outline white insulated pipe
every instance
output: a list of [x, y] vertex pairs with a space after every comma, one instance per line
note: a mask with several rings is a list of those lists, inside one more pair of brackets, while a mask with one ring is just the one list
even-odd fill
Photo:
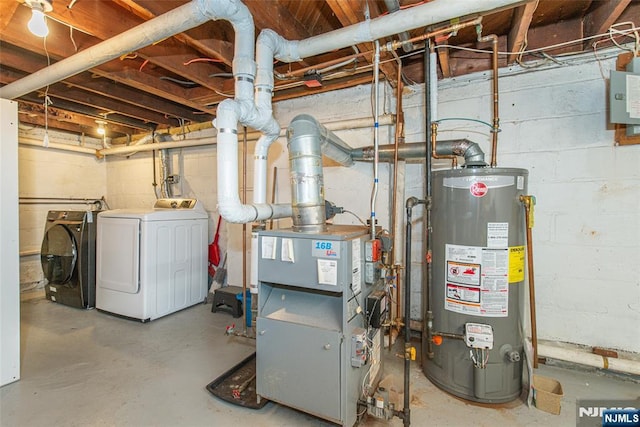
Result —
[[192, 1], [111, 38], [79, 52], [67, 58], [29, 75], [19, 80], [0, 88], [0, 98], [13, 99], [87, 70], [127, 53], [134, 51], [197, 26], [209, 20], [224, 19], [231, 20], [237, 16], [239, 5], [243, 5], [239, 1], [231, 0], [219, 0], [215, 1], [199, 0]]
[[[154, 151], [163, 149], [182, 148], [212, 145], [217, 145], [217, 137], [204, 137], [173, 141], [168, 141], [150, 144], [146, 143], [152, 141], [149, 134], [131, 145], [113, 147], [99, 150], [83, 147], [78, 147], [65, 144], [60, 144], [50, 143], [48, 148], [54, 148], [65, 149], [70, 146], [70, 151], [79, 151], [88, 154], [93, 154], [98, 156], [134, 154], [138, 152]], [[372, 120], [368, 117], [366, 118], [352, 119], [330, 122], [323, 125], [327, 130], [334, 131], [349, 130], [366, 128], [370, 128]], [[381, 126], [391, 126], [394, 122], [394, 115], [381, 115], [379, 122]], [[248, 132], [248, 141], [254, 141], [259, 140], [262, 136], [260, 132]], [[25, 144], [29, 145], [42, 146], [42, 140], [33, 139]], [[286, 128], [281, 128], [278, 137], [284, 137], [286, 134]], [[81, 150], [75, 150], [76, 147]], [[20, 143], [23, 143], [21, 138]]]
[[378, 185], [379, 178], [378, 174], [379, 164], [379, 126], [378, 122], [379, 110], [379, 86], [380, 46], [378, 40], [375, 41], [374, 67], [373, 71], [374, 75], [373, 92], [374, 90], [374, 148], [373, 171], [373, 183], [371, 199], [370, 234], [371, 240], [374, 240], [376, 236], [376, 203], [378, 191]]
[[426, 3], [356, 24], [303, 40], [292, 42], [278, 59], [289, 62], [299, 61], [306, 58], [357, 44], [371, 41], [403, 32], [465, 16], [479, 14], [525, 2], [521, 0], [487, 0], [471, 2], [467, 0], [435, 0]]
[[97, 150], [93, 148], [87, 147], [77, 146], [69, 144], [49, 142], [47, 147], [44, 147], [42, 139], [39, 139], [27, 137], [19, 137], [18, 142], [21, 145], [25, 145], [38, 147], [48, 149], [53, 149], [66, 151], [91, 155], [95, 155]]
[[564, 348], [538, 343], [538, 356], [545, 357], [589, 366], [604, 369], [636, 375], [640, 375], [640, 362], [635, 360], [615, 358], [610, 358], [587, 352], [574, 349]]

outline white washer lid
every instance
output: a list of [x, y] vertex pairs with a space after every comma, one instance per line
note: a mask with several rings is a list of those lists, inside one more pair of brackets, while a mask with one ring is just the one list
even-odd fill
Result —
[[100, 212], [98, 216], [104, 218], [136, 218], [145, 221], [179, 220], [198, 219], [208, 219], [208, 214], [201, 203], [195, 199], [158, 199], [154, 204], [153, 209], [117, 209]]

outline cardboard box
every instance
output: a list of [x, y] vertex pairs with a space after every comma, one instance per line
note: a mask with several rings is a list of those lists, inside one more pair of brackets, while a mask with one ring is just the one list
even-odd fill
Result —
[[534, 399], [536, 407], [541, 410], [559, 416], [561, 408], [561, 400], [563, 396], [563, 392], [561, 384], [555, 379], [534, 374], [533, 379]]

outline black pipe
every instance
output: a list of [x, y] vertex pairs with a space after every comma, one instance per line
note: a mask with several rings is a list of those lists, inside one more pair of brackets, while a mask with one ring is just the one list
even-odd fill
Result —
[[[426, 135], [426, 140], [428, 147], [425, 158], [426, 201], [427, 199], [426, 214], [425, 247], [427, 265], [426, 268], [425, 285], [423, 291], [423, 318], [425, 322], [423, 326], [422, 339], [422, 357], [433, 358], [433, 352], [431, 339], [430, 328], [426, 325], [431, 323], [431, 307], [430, 290], [432, 279], [431, 246], [432, 242], [432, 224], [431, 211], [432, 189], [432, 137], [431, 92], [430, 88], [431, 78], [431, 68], [430, 55], [434, 47], [430, 38], [426, 42], [424, 58], [425, 88], [425, 103], [426, 115], [425, 119]], [[426, 341], [426, 350], [425, 347], [425, 339]]]
[[405, 340], [404, 383], [404, 407], [402, 417], [404, 426], [407, 427], [410, 425], [410, 362], [411, 358], [410, 329], [410, 322], [411, 318], [410, 314], [411, 300], [411, 258], [412, 210], [415, 205], [421, 204], [425, 204], [425, 200], [420, 200], [415, 197], [410, 197], [406, 202], [406, 210], [407, 214], [406, 225], [405, 248], [405, 282], [404, 320]]

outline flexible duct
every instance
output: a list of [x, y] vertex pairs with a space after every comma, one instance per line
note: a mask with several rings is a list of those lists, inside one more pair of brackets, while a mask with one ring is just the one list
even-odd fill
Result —
[[[436, 151], [438, 155], [455, 155], [465, 157], [465, 166], [470, 167], [478, 167], [487, 165], [484, 160], [484, 153], [477, 143], [464, 139], [438, 141], [436, 144]], [[427, 144], [423, 142], [415, 143], [404, 144], [398, 147], [398, 158], [402, 160], [415, 159], [424, 159], [427, 153]], [[374, 147], [370, 146], [351, 150], [351, 156], [353, 160], [357, 160], [372, 161], [374, 157]], [[393, 161], [395, 147], [393, 144], [379, 146], [378, 156], [380, 161]]]

